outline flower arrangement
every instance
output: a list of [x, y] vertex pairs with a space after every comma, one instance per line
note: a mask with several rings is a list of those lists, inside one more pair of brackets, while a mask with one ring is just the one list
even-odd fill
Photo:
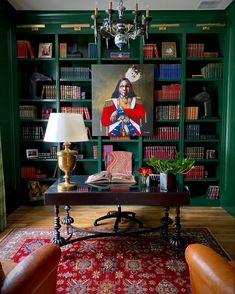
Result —
[[146, 177], [150, 174], [152, 174], [152, 169], [147, 167], [140, 167], [142, 168], [138, 168], [138, 170], [137, 170], [139, 174], [140, 174], [145, 177]]
[[141, 181], [142, 185], [146, 185], [147, 177], [148, 179], [149, 174], [152, 174], [152, 169], [148, 167], [142, 167], [137, 170], [138, 172], [141, 176]]

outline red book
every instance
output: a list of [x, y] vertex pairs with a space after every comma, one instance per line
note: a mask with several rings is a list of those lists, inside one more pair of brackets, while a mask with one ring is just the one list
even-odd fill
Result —
[[27, 58], [28, 56], [27, 45], [27, 41], [25, 40], [17, 40], [17, 58]]

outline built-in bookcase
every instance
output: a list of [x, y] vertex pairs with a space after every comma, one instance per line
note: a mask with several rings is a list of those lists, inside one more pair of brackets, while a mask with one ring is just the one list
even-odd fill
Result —
[[[169, 28], [164, 32], [150, 27], [150, 34], [144, 45], [141, 38], [130, 42], [130, 47], [122, 50], [130, 55], [126, 58], [111, 58], [120, 52], [110, 40], [108, 49], [104, 39], [98, 37], [98, 43], [94, 44], [93, 32], [89, 27], [78, 31], [62, 28], [53, 24], [53, 33], [44, 33], [51, 32], [49, 23], [43, 31], [32, 32], [28, 29], [16, 29], [16, 40], [25, 40], [29, 41], [35, 55], [31, 56], [29, 50], [27, 56], [17, 58], [17, 88], [20, 111], [20, 158], [22, 191], [27, 190], [28, 181], [37, 181], [50, 184], [59, 175], [55, 153], [61, 146], [43, 142], [43, 138], [48, 118], [49, 112], [74, 111], [83, 113], [89, 136], [89, 142], [73, 144], [78, 151], [79, 155], [75, 174], [89, 174], [97, 172], [105, 168], [105, 161], [102, 155], [106, 146], [112, 145], [113, 150], [127, 150], [133, 153], [133, 165], [136, 175], [138, 167], [145, 165], [147, 160], [151, 155], [170, 156], [176, 151], [182, 156], [193, 157], [196, 161], [196, 170], [189, 176], [178, 176], [178, 182], [181, 190], [187, 185], [192, 194], [192, 203], [207, 205], [219, 205], [219, 200], [210, 198], [216, 198], [221, 185], [221, 161], [222, 111], [224, 63], [224, 28], [213, 28], [209, 31], [204, 31], [199, 27], [195, 30], [195, 24], [189, 24], [186, 32], [180, 26]], [[91, 67], [95, 64], [154, 64], [154, 118], [153, 123], [154, 134], [150, 136], [133, 138], [124, 140], [117, 140], [106, 137], [92, 137], [92, 85], [92, 74]], [[211, 116], [205, 117], [204, 103], [191, 99], [204, 90], [208, 93], [211, 104]], [[52, 48], [51, 57], [38, 57], [39, 48], [42, 43], [51, 44]], [[35, 158], [27, 157], [26, 150], [37, 149], [39, 155]], [[154, 44], [153, 55], [146, 55], [146, 49], [148, 44]], [[35, 82], [31, 75], [36, 72], [44, 75]], [[170, 48], [170, 56], [165, 56]], [[33, 174], [27, 175], [27, 169]]]

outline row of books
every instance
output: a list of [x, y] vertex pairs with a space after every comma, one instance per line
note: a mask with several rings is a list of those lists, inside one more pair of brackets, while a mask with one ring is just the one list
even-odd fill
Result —
[[42, 126], [22, 126], [21, 129], [21, 137], [23, 140], [30, 139], [35, 140], [39, 140], [44, 138], [44, 131]]
[[159, 64], [159, 66], [157, 65], [154, 66], [155, 70], [154, 71], [154, 76], [155, 80], [159, 79], [180, 79], [181, 77], [181, 64]]
[[192, 178], [197, 179], [204, 178], [205, 174], [204, 170], [204, 166], [202, 165], [197, 165], [199, 166], [195, 166], [195, 167], [183, 176], [186, 178]]
[[[60, 52], [60, 58], [74, 57], [82, 57], [81, 54], [80, 52], [78, 56], [79, 49], [78, 51], [78, 46], [77, 42], [76, 45], [74, 44], [68, 46], [68, 44], [66, 43], [61, 43], [59, 44]], [[93, 43], [88, 43], [88, 58], [97, 58], [97, 44]]]
[[144, 146], [143, 154], [145, 159], [149, 159], [153, 156], [155, 156], [160, 159], [174, 159], [175, 155], [177, 151], [177, 150], [176, 146]]
[[161, 88], [161, 90], [155, 90], [154, 93], [154, 99], [158, 100], [163, 99], [172, 99], [172, 100], [176, 99], [176, 100], [181, 98], [181, 84], [171, 84], [169, 85], [163, 85]]
[[200, 139], [200, 124], [187, 124], [186, 126], [185, 133], [186, 135], [186, 139], [191, 140], [195, 140]]
[[34, 167], [28, 167], [30, 166], [24, 167], [25, 166], [21, 167], [21, 178], [29, 178], [27, 179], [34, 178], [46, 178], [47, 176], [47, 174], [41, 173], [37, 173], [37, 169]]
[[51, 147], [50, 145], [50, 152], [38, 152], [38, 158], [41, 159], [56, 159], [57, 157], [57, 146], [52, 145]]
[[98, 145], [93, 145], [93, 157], [94, 159], [98, 159]]
[[186, 127], [185, 131], [186, 139], [191, 140], [205, 139], [204, 140], [214, 139], [216, 138], [215, 134], [201, 134], [200, 125], [201, 124], [187, 124]]
[[189, 106], [185, 107], [185, 119], [189, 119], [194, 120], [198, 119], [199, 107], [197, 106]]
[[203, 147], [186, 147], [185, 150], [185, 156], [186, 158], [190, 158], [195, 160], [199, 160], [204, 158], [204, 152], [205, 148]]
[[50, 153], [51, 152], [39, 152], [38, 154], [38, 158], [41, 159], [56, 159], [57, 157], [55, 153], [55, 155]]
[[90, 68], [88, 67], [61, 67], [60, 70], [60, 75], [61, 79], [89, 79], [90, 77]]
[[81, 92], [81, 88], [80, 86], [72, 85], [60, 85], [60, 99], [64, 100], [69, 99], [75, 100], [80, 99], [85, 99], [85, 92]]
[[91, 119], [90, 114], [88, 108], [88, 107], [73, 106], [71, 107], [61, 107], [61, 112], [64, 113], [77, 113], [82, 114], [84, 119], [89, 120]]
[[214, 199], [219, 199], [220, 187], [217, 185], [210, 185], [207, 190], [207, 198], [211, 200]]
[[20, 119], [33, 119], [37, 118], [37, 107], [32, 105], [20, 105], [19, 108], [19, 113]]
[[163, 119], [179, 119], [180, 117], [180, 108], [179, 104], [175, 105], [166, 105], [156, 106], [156, 119], [162, 120]]
[[222, 67], [222, 63], [210, 63], [208, 64], [204, 67], [201, 68], [201, 74], [202, 74], [204, 78], [221, 78], [222, 76], [222, 72], [223, 68]]
[[178, 126], [176, 127], [157, 127], [154, 135], [148, 136], [143, 137], [148, 140], [179, 140], [180, 136], [180, 130]]
[[43, 85], [42, 88], [41, 95], [41, 99], [51, 99], [55, 100], [56, 98], [56, 85]]
[[159, 57], [157, 45], [153, 43], [147, 43], [149, 44], [145, 44], [144, 47], [144, 58], [155, 58], [153, 57], [157, 58]]
[[117, 52], [110, 52], [110, 58], [117, 59], [125, 59], [130, 58], [130, 52], [126, 52], [121, 51]]
[[213, 58], [217, 58], [218, 56], [218, 52], [205, 52], [205, 44], [203, 43], [188, 43], [186, 46], [186, 56], [189, 57], [200, 57]]

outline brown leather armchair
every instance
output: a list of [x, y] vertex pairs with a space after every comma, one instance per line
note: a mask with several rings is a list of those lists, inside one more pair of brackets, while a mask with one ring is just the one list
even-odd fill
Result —
[[18, 264], [10, 261], [1, 260], [2, 271], [3, 281], [2, 281], [0, 293], [5, 294], [37, 294], [56, 293], [57, 268], [60, 260], [61, 254], [61, 249], [57, 245], [53, 244], [48, 244], [43, 246], [25, 258], [20, 262]]
[[186, 248], [185, 255], [186, 260], [189, 267], [190, 279], [191, 286], [192, 290], [192, 294], [235, 294], [235, 273], [234, 262], [228, 262], [221, 256], [213, 250], [205, 245], [199, 244], [191, 244]]

